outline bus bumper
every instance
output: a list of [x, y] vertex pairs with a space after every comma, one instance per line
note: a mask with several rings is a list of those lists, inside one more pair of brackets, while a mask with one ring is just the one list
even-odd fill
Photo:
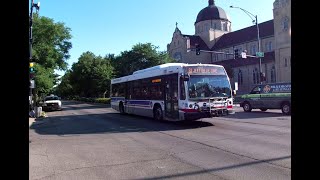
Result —
[[211, 113], [205, 112], [185, 112], [184, 115], [184, 120], [190, 121], [195, 120], [197, 120], [203, 118], [207, 118], [211, 117], [210, 114]]

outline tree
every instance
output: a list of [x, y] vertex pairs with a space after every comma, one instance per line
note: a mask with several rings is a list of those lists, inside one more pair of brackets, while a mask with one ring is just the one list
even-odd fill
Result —
[[112, 59], [112, 64], [115, 69], [115, 77], [119, 77], [132, 74], [135, 71], [162, 64], [170, 62], [174, 62], [174, 60], [168, 56], [169, 55], [165, 52], [159, 52], [157, 51], [158, 47], [155, 46], [150, 43], [147, 43], [143, 44], [139, 43], [135, 45], [134, 45], [132, 49], [133, 50], [121, 52], [120, 56], [119, 56], [114, 59]]
[[71, 49], [72, 45], [70, 41], [71, 37], [70, 33], [71, 29], [67, 27], [61, 22], [56, 23], [51, 19], [46, 17], [40, 16], [35, 13], [33, 17], [33, 28], [32, 35], [33, 39], [32, 48], [32, 61], [35, 62], [35, 72], [36, 70], [35, 78], [36, 86], [35, 90], [36, 94], [45, 94], [51, 92], [54, 86], [57, 82], [57, 77], [58, 75], [54, 73], [55, 69], [63, 70], [67, 70], [67, 60], [70, 58], [69, 51]]
[[72, 37], [70, 33], [71, 29], [67, 27], [62, 22], [55, 23], [52, 19], [35, 14], [33, 22], [33, 43], [32, 45], [33, 61], [39, 64], [45, 68], [57, 69], [62, 70], [66, 70], [68, 65], [66, 61], [70, 58], [69, 51], [72, 47], [72, 43], [70, 41], [71, 37]]
[[[79, 59], [78, 63], [73, 64], [69, 74], [67, 74], [68, 78], [63, 77], [60, 85], [59, 86], [60, 89], [68, 90], [72, 90], [76, 94], [80, 96], [89, 97], [103, 97], [107, 93], [110, 88], [110, 81], [112, 77], [113, 69], [111, 65], [110, 60], [106, 58], [102, 58], [101, 56], [96, 56], [91, 52], [88, 51], [82, 54]], [[64, 93], [67, 94], [69, 93]]]

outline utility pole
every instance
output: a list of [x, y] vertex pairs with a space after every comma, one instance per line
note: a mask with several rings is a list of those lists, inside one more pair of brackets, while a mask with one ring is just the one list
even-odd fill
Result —
[[[231, 7], [229, 8], [237, 8], [241, 10], [247, 14], [251, 19], [254, 24], [255, 22], [255, 24], [257, 28], [257, 34], [258, 46], [258, 50], [257, 57], [259, 57], [259, 83], [262, 84], [261, 74], [262, 74], [261, 61], [261, 57], [263, 54], [261, 51], [261, 44], [259, 28], [258, 22], [257, 15], [255, 15], [244, 9], [240, 7], [229, 6]], [[254, 17], [255, 19], [251, 18]]]
[[[36, 8], [37, 12], [40, 8], [40, 2], [39, 2], [36, 4], [35, 5], [33, 0], [31, 0], [30, 10], [29, 21], [29, 63], [33, 62], [32, 61], [32, 31], [33, 15], [33, 8]], [[31, 102], [30, 106], [31, 105], [30, 109], [33, 110], [34, 110], [34, 108], [35, 96], [33, 92], [35, 92], [31, 89], [33, 89], [31, 86], [31, 81], [30, 76], [29, 74], [30, 90], [30, 95], [29, 93]], [[30, 70], [29, 73], [30, 75]], [[31, 100], [34, 99], [33, 101]]]

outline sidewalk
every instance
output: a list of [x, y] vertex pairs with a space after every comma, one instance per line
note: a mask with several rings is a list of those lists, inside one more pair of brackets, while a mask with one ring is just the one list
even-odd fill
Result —
[[34, 125], [43, 123], [44, 122], [42, 118], [41, 118], [37, 120], [35, 119], [37, 118], [33, 118], [29, 117], [29, 129], [34, 123]]
[[33, 118], [29, 117], [29, 127], [35, 122], [35, 118]]

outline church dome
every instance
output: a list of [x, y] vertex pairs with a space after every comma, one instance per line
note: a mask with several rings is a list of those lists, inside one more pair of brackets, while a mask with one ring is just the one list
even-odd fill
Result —
[[217, 6], [215, 6], [214, 0], [209, 0], [209, 4], [208, 6], [204, 8], [198, 13], [197, 18], [195, 23], [196, 23], [207, 20], [225, 20], [229, 21], [229, 19], [227, 15], [223, 9]]

